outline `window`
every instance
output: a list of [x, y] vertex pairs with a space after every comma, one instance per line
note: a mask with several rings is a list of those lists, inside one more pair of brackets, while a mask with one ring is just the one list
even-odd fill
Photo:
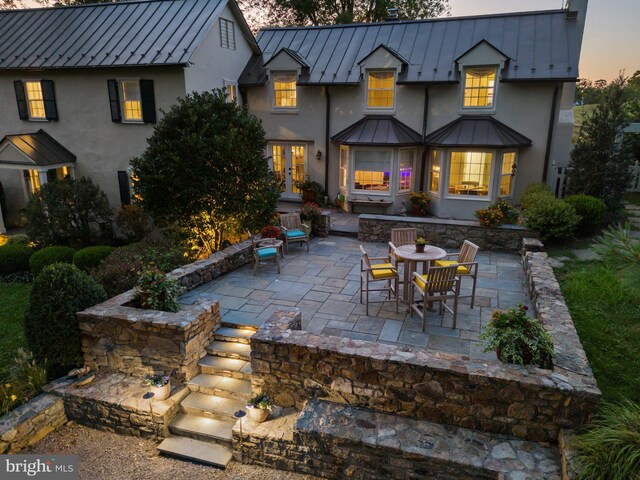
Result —
[[486, 152], [459, 152], [452, 152], [449, 176], [449, 186], [448, 190], [450, 194], [476, 196], [488, 196], [491, 174], [491, 169], [493, 154]]
[[513, 183], [515, 175], [516, 163], [516, 152], [508, 152], [503, 155], [503, 159], [501, 172], [500, 183], [500, 196], [511, 196], [513, 189]]
[[412, 190], [413, 184], [413, 179], [412, 174], [414, 162], [415, 150], [411, 149], [400, 149], [399, 162], [398, 192], [404, 192]]
[[367, 97], [367, 107], [371, 109], [393, 109], [394, 103], [395, 75], [393, 71], [373, 71], [368, 73], [368, 81], [367, 86], [368, 90]]
[[237, 84], [233, 82], [229, 82], [225, 81], [224, 83], [226, 90], [226, 94], [227, 102], [230, 103], [237, 103]]
[[286, 191], [286, 170], [285, 147], [284, 145], [272, 145], [272, 152], [273, 170], [275, 179], [279, 189], [281, 193]]
[[235, 40], [234, 23], [231, 21], [220, 17], [220, 24], [221, 44], [222, 48], [225, 48], [235, 50]]
[[482, 69], [465, 69], [464, 99], [463, 108], [493, 108], [494, 104], [496, 70], [493, 68], [486, 68]]
[[297, 108], [296, 72], [283, 72], [281, 73], [275, 73], [273, 77], [274, 91], [274, 106], [277, 108]]
[[429, 189], [431, 192], [438, 193], [439, 189], [441, 172], [441, 168], [442, 150], [431, 150], [431, 159], [430, 176]]
[[305, 169], [306, 147], [303, 145], [293, 145], [291, 148], [291, 159], [292, 193], [302, 193], [301, 189], [297, 187], [297, 182], [303, 182], [305, 175]]
[[379, 192], [389, 192], [390, 188], [390, 177], [392, 154], [391, 150], [361, 150], [359, 149], [354, 151], [354, 190], [358, 191]]
[[346, 189], [347, 185], [348, 171], [348, 164], [349, 148], [346, 146], [340, 146], [339, 184], [339, 188]]
[[39, 172], [36, 170], [25, 170], [24, 175], [25, 179], [29, 193], [32, 195], [39, 190], [41, 186]]
[[25, 88], [28, 102], [29, 114], [29, 118], [38, 120], [41, 119], [46, 119], [45, 107], [41, 82], [39, 81], [25, 81]]
[[140, 84], [139, 80], [120, 80], [120, 86], [121, 100], [123, 117], [123, 121], [128, 122], [143, 122], [141, 95], [140, 90]]

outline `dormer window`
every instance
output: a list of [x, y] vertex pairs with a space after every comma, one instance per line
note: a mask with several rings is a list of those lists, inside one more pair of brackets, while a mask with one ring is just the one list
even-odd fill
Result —
[[274, 107], [284, 109], [295, 109], [297, 106], [297, 97], [296, 76], [296, 72], [278, 72], [273, 74], [274, 102]]
[[468, 109], [493, 109], [495, 104], [495, 89], [496, 68], [467, 68], [464, 72], [464, 87], [463, 108]]
[[368, 109], [384, 109], [389, 110], [394, 108], [395, 90], [395, 71], [369, 71], [367, 74], [367, 105]]

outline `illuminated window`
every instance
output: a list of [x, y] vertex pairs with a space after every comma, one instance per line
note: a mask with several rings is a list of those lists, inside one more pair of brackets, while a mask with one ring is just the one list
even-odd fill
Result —
[[229, 103], [236, 103], [237, 101], [237, 84], [233, 83], [227, 83], [225, 82], [227, 101]]
[[464, 99], [463, 108], [493, 108], [494, 104], [496, 70], [493, 68], [486, 68], [482, 69], [465, 69]]
[[513, 182], [515, 177], [516, 159], [516, 152], [508, 152], [503, 155], [503, 159], [501, 172], [500, 183], [500, 196], [511, 196], [513, 189]]
[[296, 185], [297, 182], [303, 182], [305, 175], [305, 167], [306, 149], [304, 145], [295, 145], [291, 147], [291, 164], [292, 186], [292, 192], [295, 193], [303, 193]]
[[286, 170], [285, 147], [284, 145], [272, 145], [272, 154], [273, 170], [276, 183], [281, 193], [286, 191]]
[[27, 81], [25, 84], [29, 110], [29, 115], [30, 119], [46, 119], [46, 116], [41, 81]]
[[411, 149], [400, 149], [399, 165], [398, 192], [404, 192], [412, 190], [413, 183], [412, 174], [414, 162], [415, 150]]
[[441, 168], [442, 150], [432, 150], [431, 153], [430, 181], [429, 186], [429, 190], [436, 193], [439, 192], [440, 180], [441, 173]]
[[222, 18], [220, 18], [221, 45], [223, 49], [224, 48], [235, 50], [235, 37], [234, 24], [232, 21]]
[[354, 190], [358, 191], [379, 192], [389, 192], [390, 188], [390, 177], [392, 153], [390, 150], [355, 150], [354, 155]]
[[367, 104], [368, 108], [379, 109], [392, 109], [394, 106], [394, 91], [395, 87], [394, 82], [395, 79], [394, 72], [390, 71], [375, 71], [371, 72], [368, 72], [368, 87]]
[[273, 75], [274, 93], [274, 106], [277, 108], [297, 108], [296, 72], [284, 72], [282, 73], [276, 73]]
[[58, 168], [55, 171], [56, 175], [56, 179], [61, 180], [66, 178], [70, 178], [70, 171], [69, 167], [65, 166]]
[[35, 170], [27, 170], [24, 175], [28, 190], [30, 194], [33, 194], [39, 190], [41, 186], [39, 172]]
[[339, 185], [342, 189], [347, 187], [348, 170], [348, 164], [349, 148], [346, 146], [340, 146], [340, 158]]
[[449, 185], [448, 190], [450, 194], [474, 196], [488, 196], [490, 183], [493, 154], [486, 152], [452, 152], [451, 159], [449, 177]]
[[120, 82], [121, 92], [123, 119], [126, 122], [143, 122], [140, 86], [139, 80], [123, 80]]

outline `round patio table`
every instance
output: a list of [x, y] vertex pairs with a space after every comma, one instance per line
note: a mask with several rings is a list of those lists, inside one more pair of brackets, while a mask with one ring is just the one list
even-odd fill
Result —
[[425, 245], [424, 252], [420, 253], [416, 252], [415, 245], [411, 244], [396, 247], [396, 252], [401, 258], [405, 260], [404, 277], [403, 299], [410, 302], [409, 295], [410, 289], [409, 287], [413, 273], [416, 269], [416, 264], [419, 262], [426, 262], [430, 263], [436, 260], [443, 259], [446, 255], [446, 251], [438, 247], [429, 245]]

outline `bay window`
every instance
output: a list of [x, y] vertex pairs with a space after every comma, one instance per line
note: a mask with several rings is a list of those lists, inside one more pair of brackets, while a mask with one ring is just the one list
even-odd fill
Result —
[[439, 191], [440, 182], [441, 174], [441, 170], [442, 150], [432, 150], [431, 153], [430, 176], [429, 187], [429, 191], [436, 193], [440, 192]]
[[451, 156], [449, 175], [448, 193], [455, 195], [479, 196], [488, 197], [490, 188], [493, 153], [489, 152], [471, 151], [452, 151]]
[[464, 86], [463, 107], [466, 109], [490, 109], [494, 108], [496, 69], [492, 67], [488, 68], [469, 68], [464, 70]]
[[415, 149], [400, 149], [399, 162], [398, 192], [407, 192], [412, 190], [413, 182], [413, 169], [415, 154]]
[[356, 149], [354, 153], [354, 191], [361, 191], [387, 193], [390, 191], [390, 174], [392, 166], [392, 150], [380, 149]]
[[500, 196], [511, 196], [513, 191], [513, 184], [515, 176], [516, 162], [516, 152], [508, 152], [503, 155], [503, 157], [500, 180]]

